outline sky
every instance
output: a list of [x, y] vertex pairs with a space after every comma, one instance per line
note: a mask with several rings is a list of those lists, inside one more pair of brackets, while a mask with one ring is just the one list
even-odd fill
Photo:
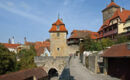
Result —
[[[39, 41], [43, 41], [49, 38], [49, 30], [52, 26], [52, 23], [56, 22], [56, 21], [58, 18], [58, 13], [60, 16], [60, 18], [62, 18], [65, 25], [69, 33], [68, 36], [69, 37], [71, 32], [75, 29], [80, 30], [89, 30], [97, 32], [100, 27], [101, 26], [103, 21], [102, 18], [102, 13], [101, 11], [112, 1], [110, 0], [0, 0], [0, 42], [5, 43], [7, 43], [9, 38], [10, 38], [14, 36], [16, 44], [17, 43], [19, 42], [22, 43], [24, 42], [24, 37], [28, 38], [27, 39], [27, 41], [34, 42]], [[126, 9], [130, 10], [130, 0], [115, 0], [115, 3]]]

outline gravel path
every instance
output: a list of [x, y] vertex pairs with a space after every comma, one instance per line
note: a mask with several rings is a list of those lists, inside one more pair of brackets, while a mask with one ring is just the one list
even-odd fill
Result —
[[120, 79], [112, 78], [112, 77], [101, 74], [97, 74], [93, 73], [87, 69], [87, 68], [82, 65], [77, 57], [75, 58], [72, 57], [72, 58], [69, 65], [69, 69], [70, 73], [69, 73], [71, 78], [69, 79], [72, 80], [118, 80]]

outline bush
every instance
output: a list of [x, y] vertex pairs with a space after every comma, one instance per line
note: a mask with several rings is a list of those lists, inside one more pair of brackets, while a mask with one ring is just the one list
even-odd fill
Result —
[[16, 58], [15, 53], [11, 52], [6, 48], [2, 45], [0, 43], [0, 74], [3, 74], [15, 71], [16, 69]]

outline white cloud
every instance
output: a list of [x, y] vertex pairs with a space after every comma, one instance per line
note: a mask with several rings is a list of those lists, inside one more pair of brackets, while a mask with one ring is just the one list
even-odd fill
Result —
[[[12, 13], [22, 16], [35, 21], [42, 23], [42, 24], [46, 24], [47, 22], [47, 20], [42, 18], [39, 16], [35, 15], [31, 13], [28, 13], [17, 8], [17, 6], [13, 5], [15, 4], [11, 2], [7, 2], [7, 4], [1, 3], [0, 1], [0, 8], [4, 9]], [[10, 7], [10, 6], [14, 6], [15, 7]], [[25, 5], [24, 4], [24, 6], [25, 6]]]

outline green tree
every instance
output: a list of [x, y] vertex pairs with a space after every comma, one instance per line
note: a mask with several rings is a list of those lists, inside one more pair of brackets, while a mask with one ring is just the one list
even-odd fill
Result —
[[103, 49], [104, 49], [113, 45], [114, 43], [115, 42], [108, 38], [103, 38], [101, 41], [101, 45]]
[[99, 41], [93, 40], [89, 37], [91, 36], [87, 36], [80, 45], [80, 52], [83, 53], [83, 51], [99, 51], [103, 48], [102, 47]]
[[11, 52], [1, 44], [0, 45], [0, 74], [5, 74], [6, 73], [15, 71], [16, 62], [16, 58], [14, 53], [12, 52]]
[[21, 50], [18, 54], [18, 56], [20, 59], [20, 60], [17, 64], [17, 69], [25, 69], [37, 67], [36, 66], [34, 62], [34, 56], [36, 56], [36, 52], [33, 45], [32, 47], [31, 45], [30, 49], [25, 49]]
[[117, 39], [116, 44], [118, 44], [123, 43], [128, 41], [128, 38], [125, 36], [118, 36]]

